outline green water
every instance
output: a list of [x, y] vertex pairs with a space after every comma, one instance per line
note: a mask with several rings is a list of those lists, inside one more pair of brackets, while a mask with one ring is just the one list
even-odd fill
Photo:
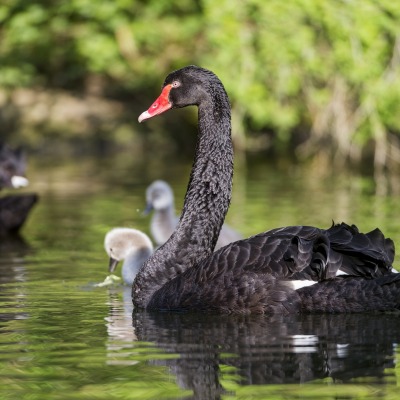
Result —
[[[133, 226], [148, 233], [149, 218], [142, 216], [145, 188], [153, 179], [167, 179], [175, 189], [177, 210], [181, 205], [191, 164], [171, 160], [149, 160], [124, 156], [100, 160], [82, 159], [72, 162], [32, 163], [29, 176], [32, 182], [30, 190], [39, 193], [41, 198], [23, 230], [21, 239], [0, 241], [0, 399], [172, 399], [176, 398], [301, 399], [397, 399], [400, 382], [400, 353], [396, 344], [400, 339], [400, 317], [395, 315], [258, 317], [211, 316], [146, 313], [132, 315], [129, 288], [97, 288], [92, 285], [102, 281], [107, 274], [108, 261], [102, 245], [105, 233], [114, 226]], [[302, 168], [257, 161], [252, 167], [243, 161], [236, 166], [232, 206], [228, 215], [228, 222], [246, 236], [282, 225], [307, 224], [328, 227], [332, 220], [356, 223], [363, 231], [379, 227], [399, 244], [400, 240], [399, 222], [400, 204], [394, 178], [391, 183], [382, 176], [377, 185], [372, 178], [346, 172], [325, 175], [317, 168]]]

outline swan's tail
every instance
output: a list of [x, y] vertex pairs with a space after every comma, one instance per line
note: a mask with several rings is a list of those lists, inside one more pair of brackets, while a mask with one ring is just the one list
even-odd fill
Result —
[[334, 225], [326, 231], [333, 251], [341, 256], [342, 259], [340, 264], [339, 271], [354, 276], [360, 276], [368, 278], [372, 278], [386, 275], [392, 272], [392, 264], [394, 259], [395, 249], [393, 241], [385, 237], [379, 229], [374, 230], [365, 234], [359, 232], [358, 228], [354, 225], [350, 226], [344, 223]]

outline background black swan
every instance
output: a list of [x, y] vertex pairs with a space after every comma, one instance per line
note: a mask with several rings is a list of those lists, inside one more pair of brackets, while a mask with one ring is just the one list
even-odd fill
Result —
[[[34, 205], [38, 199], [37, 194], [26, 193], [18, 195], [8, 195], [0, 198], [0, 236], [3, 236], [17, 233], [24, 223]], [[4, 144], [0, 144], [0, 190], [4, 188], [16, 188], [28, 185], [28, 181], [25, 177], [26, 161], [25, 157], [21, 149], [13, 149]]]
[[[175, 215], [174, 200], [174, 195], [171, 186], [166, 182], [162, 180], [156, 180], [146, 188], [146, 214], [153, 210], [153, 213], [150, 224], [150, 230], [154, 240], [158, 246], [164, 244], [169, 238], [178, 224], [180, 218]], [[242, 239], [241, 235], [225, 223], [222, 227], [216, 244], [215, 249], [221, 248], [234, 241]]]
[[[230, 104], [224, 88], [217, 76], [210, 71], [194, 66], [189, 66], [170, 73], [163, 84], [162, 93], [149, 109], [140, 115], [139, 122], [164, 112], [172, 108], [197, 105], [199, 130], [196, 153], [179, 225], [169, 240], [145, 262], [135, 279], [132, 290], [133, 303], [138, 308], [165, 310], [191, 310], [244, 313], [349, 312], [357, 312], [375, 310], [391, 310], [400, 308], [400, 275], [392, 272], [394, 245], [390, 239], [386, 239], [378, 229], [366, 234], [359, 233], [357, 227], [340, 224], [325, 230], [306, 226], [297, 226], [275, 229], [231, 244], [212, 254], [230, 202], [233, 168], [233, 152], [231, 134]], [[294, 282], [300, 279], [312, 280], [316, 284], [298, 289]], [[350, 275], [335, 277], [340, 271]]]

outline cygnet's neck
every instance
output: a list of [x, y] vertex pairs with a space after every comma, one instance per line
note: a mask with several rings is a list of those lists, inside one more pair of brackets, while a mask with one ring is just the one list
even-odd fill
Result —
[[129, 253], [123, 262], [121, 274], [124, 282], [128, 285], [132, 285], [135, 278], [140, 268], [143, 264], [151, 255], [153, 251], [152, 248], [142, 247], [133, 251]]
[[172, 234], [176, 227], [178, 220], [175, 214], [174, 209], [172, 204], [169, 207], [157, 210], [154, 211], [153, 216], [151, 220], [151, 232], [154, 239], [157, 245], [161, 245], [167, 241]]

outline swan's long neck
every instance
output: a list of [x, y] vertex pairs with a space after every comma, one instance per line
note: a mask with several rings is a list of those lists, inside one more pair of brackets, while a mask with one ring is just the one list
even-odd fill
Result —
[[134, 305], [138, 307], [146, 307], [152, 295], [168, 281], [210, 255], [214, 249], [222, 225], [230, 204], [233, 172], [233, 149], [231, 137], [230, 110], [229, 102], [225, 92], [219, 93], [219, 98], [211, 98], [199, 105], [199, 132], [196, 150], [196, 154], [184, 203], [183, 210], [178, 226], [169, 240], [154, 253], [141, 269], [133, 285], [132, 294]]

